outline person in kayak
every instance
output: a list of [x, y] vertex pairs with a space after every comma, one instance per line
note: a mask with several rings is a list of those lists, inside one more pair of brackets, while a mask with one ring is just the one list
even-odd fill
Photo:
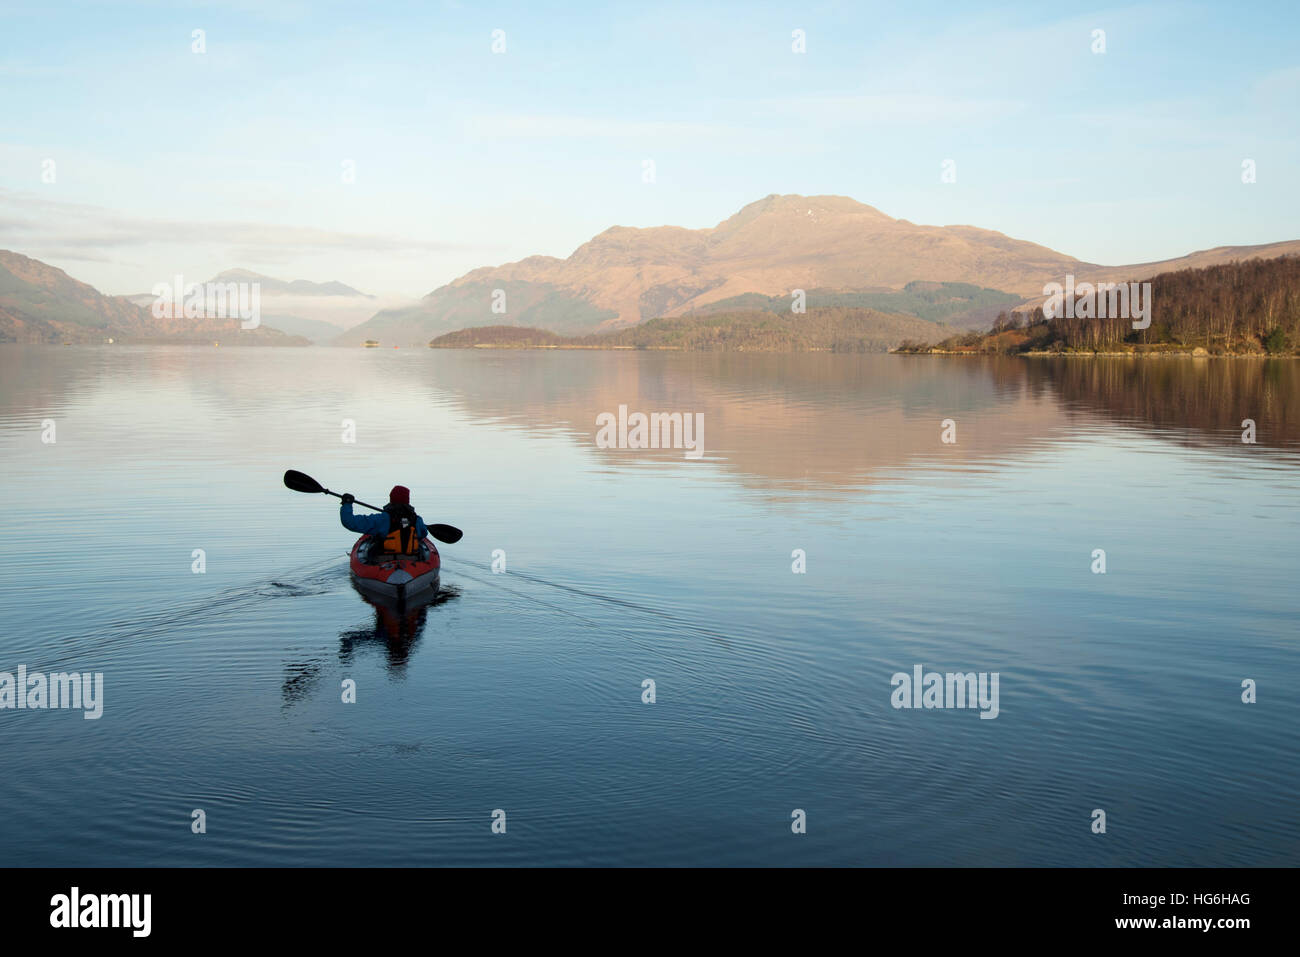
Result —
[[370, 515], [354, 515], [352, 507], [355, 497], [350, 494], [343, 494], [340, 507], [340, 519], [343, 526], [351, 531], [372, 536], [375, 542], [371, 549], [372, 557], [382, 554], [401, 555], [417, 555], [420, 551], [420, 543], [428, 533], [427, 526], [409, 503], [409, 489], [403, 486], [394, 486], [390, 493], [390, 501], [381, 513]]

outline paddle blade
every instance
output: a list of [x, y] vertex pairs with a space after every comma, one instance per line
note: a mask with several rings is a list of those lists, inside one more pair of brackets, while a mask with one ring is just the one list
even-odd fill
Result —
[[428, 534], [438, 541], [448, 544], [456, 544], [463, 536], [463, 532], [459, 529], [449, 525], [443, 524], [435, 524], [427, 526]]
[[326, 490], [316, 480], [301, 472], [294, 470], [287, 470], [283, 477], [284, 485], [291, 490], [307, 493], [320, 493]]

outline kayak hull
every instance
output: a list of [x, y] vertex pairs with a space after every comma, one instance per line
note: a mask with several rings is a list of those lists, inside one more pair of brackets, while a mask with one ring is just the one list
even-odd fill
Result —
[[353, 546], [350, 556], [351, 577], [357, 587], [367, 594], [401, 605], [430, 596], [438, 591], [440, 575], [440, 556], [433, 542], [426, 537], [421, 543], [421, 555], [411, 557], [386, 556], [374, 563], [369, 561], [369, 552], [373, 537], [364, 534]]

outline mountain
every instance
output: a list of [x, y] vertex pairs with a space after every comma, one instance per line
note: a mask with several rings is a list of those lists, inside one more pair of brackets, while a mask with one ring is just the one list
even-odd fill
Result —
[[320, 283], [303, 280], [286, 281], [263, 275], [249, 270], [236, 268], [223, 271], [210, 281], [215, 282], [255, 282], [260, 285], [261, 295], [334, 296], [359, 297], [373, 300], [376, 297], [361, 292], [343, 283], [335, 281]]
[[[570, 335], [634, 325], [652, 317], [672, 317], [723, 309], [749, 308], [743, 296], [788, 302], [794, 288], [821, 295], [914, 293], [925, 284], [964, 284], [984, 291], [970, 298], [967, 310], [948, 309], [942, 320], [957, 327], [987, 326], [1003, 304], [982, 300], [1038, 297], [1045, 282], [1061, 281], [1068, 272], [1080, 277], [1111, 274], [1137, 279], [1185, 266], [1207, 264], [1216, 257], [1254, 258], [1285, 252], [1272, 247], [1225, 247], [1166, 262], [1116, 268], [1087, 263], [1042, 246], [970, 225], [926, 226], [891, 217], [872, 207], [843, 196], [771, 195], [745, 207], [713, 228], [698, 229], [668, 226], [643, 229], [613, 226], [578, 248], [566, 259], [537, 255], [503, 266], [478, 268], [437, 289], [412, 306], [381, 311], [334, 341], [353, 346], [368, 338], [397, 345], [420, 343], [460, 328], [496, 325], [541, 327]], [[859, 304], [894, 312], [900, 303], [887, 300]], [[909, 307], [934, 312], [934, 303], [919, 302]], [[1300, 242], [1276, 245], [1300, 249]]]
[[[454, 283], [440, 288], [415, 304], [381, 311], [336, 338], [333, 344], [358, 345], [368, 338], [391, 344], [420, 344], [445, 331], [488, 325], [514, 325], [522, 327], [539, 327], [571, 334], [587, 332], [617, 318], [618, 312], [597, 307], [571, 292], [551, 283], [525, 280], [496, 279], [483, 283]], [[498, 288], [504, 292], [507, 313], [492, 313], [493, 296]]]
[[231, 269], [222, 272], [209, 281], [217, 284], [235, 282], [258, 284], [264, 324], [297, 335], [301, 335], [320, 343], [329, 342], [342, 332], [371, 318], [378, 312], [409, 307], [412, 300], [401, 296], [374, 296], [339, 281], [313, 282], [302, 280], [286, 281], [244, 269]]
[[97, 342], [109, 336], [145, 332], [148, 313], [122, 298], [103, 296], [91, 286], [73, 280], [62, 270], [7, 250], [0, 250], [0, 342]]
[[[958, 282], [1020, 296], [1040, 290], [1044, 279], [1078, 262], [1050, 249], [970, 226], [922, 226], [896, 219], [845, 196], [771, 196], [749, 205], [715, 227], [695, 230], [672, 226], [643, 229], [614, 226], [582, 245], [567, 260], [537, 255], [502, 267], [476, 269], [431, 293], [412, 308], [378, 314], [336, 341], [352, 345], [364, 339], [422, 341], [462, 327], [503, 324], [542, 327], [571, 334], [634, 325], [648, 318], [744, 307], [737, 296], [788, 297], [791, 290], [890, 293], [915, 282]], [[505, 313], [492, 312], [494, 290], [505, 292]]]
[[182, 342], [260, 345], [307, 345], [306, 340], [267, 328], [241, 330], [238, 320], [169, 318], [156, 319], [148, 309], [123, 297], [105, 296], [89, 285], [72, 279], [63, 270], [11, 251], [0, 250], [0, 342], [38, 343], [101, 343], [110, 338], [117, 342]]
[[[832, 307], [866, 309], [909, 316], [964, 328], [989, 326], [999, 313], [1020, 303], [1022, 296], [983, 288], [967, 283], [917, 281], [906, 284], [901, 291], [877, 292], [847, 292], [819, 289], [806, 290], [806, 306], [808, 310]], [[750, 293], [709, 304], [697, 310], [697, 315], [758, 310], [788, 315], [792, 314], [788, 296], [766, 296], [756, 293]]]
[[[345, 330], [370, 318], [378, 310], [409, 305], [410, 299], [394, 297], [377, 297], [338, 281], [314, 282], [303, 280], [287, 281], [242, 268], [223, 270], [204, 285], [226, 285], [232, 283], [257, 284], [263, 325], [318, 342], [328, 342]], [[125, 297], [135, 304], [148, 307], [152, 305], [154, 297], [149, 292]]]
[[290, 335], [303, 337], [315, 344], [327, 343], [336, 337], [343, 331], [341, 327], [331, 322], [294, 315], [288, 315], [269, 313], [264, 310], [262, 314], [262, 324]]

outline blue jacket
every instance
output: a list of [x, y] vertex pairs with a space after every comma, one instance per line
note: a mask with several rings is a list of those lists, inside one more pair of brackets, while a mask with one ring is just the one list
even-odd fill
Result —
[[[343, 526], [351, 531], [363, 534], [368, 534], [381, 537], [387, 535], [390, 531], [389, 514], [382, 512], [373, 514], [359, 515], [354, 515], [351, 503], [343, 503], [340, 507], [340, 519]], [[416, 523], [418, 535], [421, 540], [428, 535], [428, 530], [422, 519], [417, 514]]]

